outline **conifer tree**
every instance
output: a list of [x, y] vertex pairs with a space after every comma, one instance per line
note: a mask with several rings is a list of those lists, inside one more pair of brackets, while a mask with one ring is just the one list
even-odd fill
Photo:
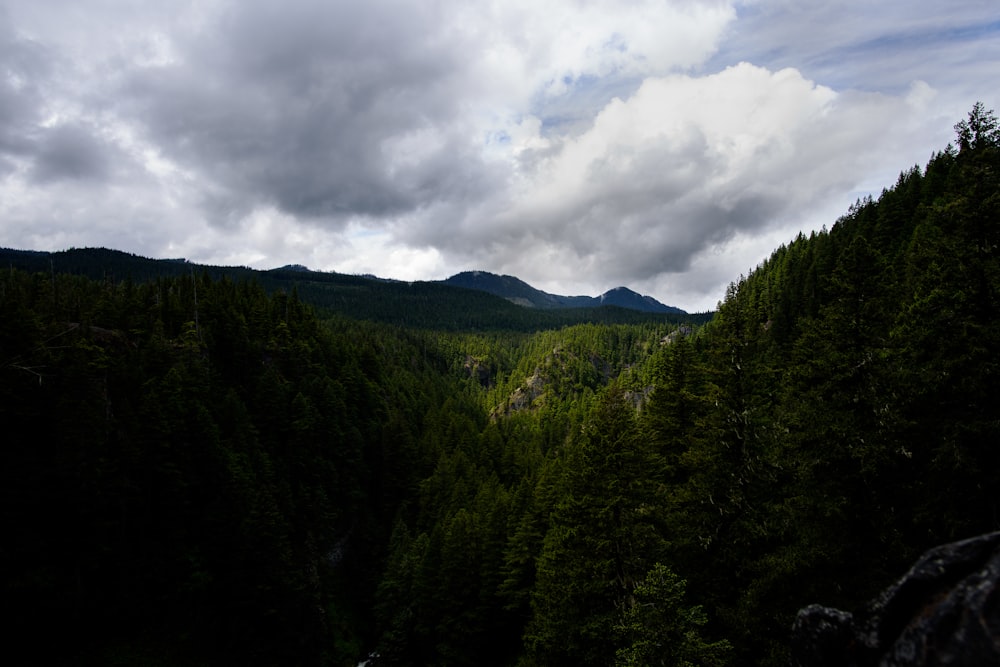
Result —
[[530, 653], [543, 664], [608, 665], [613, 659], [616, 645], [608, 633], [632, 593], [636, 583], [662, 552], [662, 541], [655, 529], [654, 485], [659, 464], [639, 434], [635, 409], [619, 389], [611, 388], [601, 397], [584, 426], [582, 434], [567, 446], [567, 458], [560, 499], [553, 511], [537, 566], [537, 582], [532, 595], [533, 617], [525, 636]]

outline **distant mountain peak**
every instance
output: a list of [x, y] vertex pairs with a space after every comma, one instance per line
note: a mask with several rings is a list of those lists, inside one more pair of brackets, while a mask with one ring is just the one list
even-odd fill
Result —
[[483, 291], [499, 296], [521, 306], [544, 309], [565, 308], [582, 308], [609, 305], [645, 312], [685, 314], [681, 309], [665, 305], [651, 297], [641, 295], [624, 286], [614, 287], [598, 297], [554, 295], [537, 289], [520, 279], [513, 276], [496, 274], [479, 270], [459, 272], [442, 282], [448, 285]]

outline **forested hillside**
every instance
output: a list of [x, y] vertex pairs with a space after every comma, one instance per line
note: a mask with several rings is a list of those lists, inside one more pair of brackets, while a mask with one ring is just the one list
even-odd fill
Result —
[[[529, 332], [586, 322], [616, 324], [664, 321], [664, 313], [643, 303], [616, 302], [580, 296], [558, 310], [542, 310], [516, 305], [504, 297], [448, 282], [406, 282], [328, 272], [309, 271], [303, 267], [286, 267], [264, 271], [236, 266], [217, 266], [193, 264], [183, 259], [155, 260], [104, 248], [75, 248], [58, 252], [41, 252], [0, 248], [0, 266], [35, 273], [68, 273], [113, 283], [126, 281], [138, 283], [198, 274], [221, 280], [256, 282], [268, 292], [294, 292], [303, 300], [329, 314], [339, 314], [352, 319], [410, 328], [421, 328], [439, 331], [506, 331]], [[667, 316], [674, 322], [705, 322], [712, 313], [688, 314], [671, 308]]]
[[5, 664], [300, 665], [498, 665], [786, 665], [790, 624], [798, 608], [816, 602], [851, 610], [893, 581], [916, 555], [935, 544], [998, 529], [1000, 362], [1000, 136], [995, 115], [979, 105], [957, 126], [958, 140], [875, 198], [858, 202], [827, 231], [799, 236], [730, 286], [712, 322], [663, 317], [522, 327], [393, 322], [332, 311], [305, 290], [266, 288], [256, 279], [187, 271], [175, 276], [90, 278], [58, 271], [0, 270], [0, 409], [6, 429], [0, 554], [10, 637]]
[[[23, 640], [25, 665], [83, 656], [97, 664], [120, 663], [195, 663], [320, 664], [322, 655], [338, 655], [339, 643], [355, 641], [353, 613], [361, 614], [377, 573], [370, 569], [385, 549], [380, 527], [388, 522], [420, 466], [410, 443], [418, 438], [427, 412], [455, 393], [442, 359], [405, 334], [388, 334], [355, 323], [323, 325], [298, 299], [281, 294], [269, 298], [255, 284], [182, 277], [140, 284], [97, 282], [71, 276], [4, 272], [0, 281], [3, 362], [2, 401], [6, 438], [2, 456], [4, 601], [13, 619], [9, 636]], [[335, 566], [356, 571], [341, 578]]]

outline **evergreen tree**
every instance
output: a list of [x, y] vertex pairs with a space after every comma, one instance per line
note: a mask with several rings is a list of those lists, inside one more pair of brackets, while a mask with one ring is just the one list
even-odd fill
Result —
[[721, 666], [727, 664], [731, 646], [727, 640], [709, 641], [702, 636], [702, 628], [707, 624], [707, 617], [701, 606], [688, 606], [685, 596], [686, 583], [662, 563], [656, 563], [636, 586], [633, 597], [614, 629], [622, 646], [616, 652], [615, 666], [626, 667]]
[[620, 390], [611, 389], [599, 400], [580, 437], [567, 446], [567, 460], [560, 499], [554, 509], [537, 564], [537, 582], [532, 595], [533, 617], [526, 636], [529, 652], [542, 664], [602, 665], [612, 662], [616, 646], [608, 633], [639, 580], [661, 552], [662, 542], [655, 529], [654, 472], [660, 465], [639, 434], [635, 410]]

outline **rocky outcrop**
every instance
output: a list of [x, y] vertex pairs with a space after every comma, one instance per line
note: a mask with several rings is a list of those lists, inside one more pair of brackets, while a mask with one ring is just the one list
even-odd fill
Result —
[[547, 379], [541, 375], [538, 369], [526, 379], [521, 387], [516, 388], [508, 398], [505, 404], [497, 407], [491, 412], [491, 419], [509, 415], [515, 412], [532, 409], [536, 401], [544, 392], [549, 383]]
[[800, 610], [793, 628], [791, 664], [795, 667], [908, 667], [1000, 665], [1000, 532], [937, 547], [924, 554], [905, 576], [860, 611], [854, 614], [815, 605]]
[[466, 355], [463, 365], [463, 370], [466, 375], [476, 381], [483, 387], [493, 387], [493, 371], [488, 361], [470, 355]]
[[675, 330], [661, 339], [660, 344], [663, 345], [669, 345], [674, 343], [681, 338], [683, 338], [691, 335], [693, 331], [692, 327], [687, 325], [681, 325]]

